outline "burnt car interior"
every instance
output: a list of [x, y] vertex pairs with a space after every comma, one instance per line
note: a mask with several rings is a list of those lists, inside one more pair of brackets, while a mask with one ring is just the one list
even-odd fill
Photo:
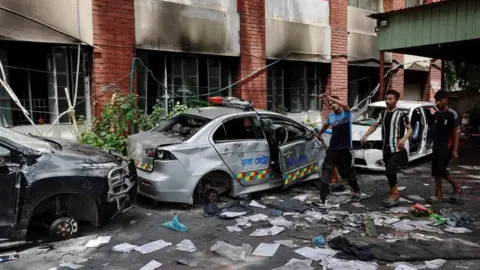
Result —
[[432, 108], [424, 108], [424, 112], [426, 117], [427, 123], [427, 144], [427, 148], [432, 148], [433, 144], [433, 128], [435, 120], [434, 117], [435, 109], [431, 107]]
[[190, 115], [186, 114], [180, 114], [173, 117], [163, 122], [157, 127], [153, 131], [157, 132], [161, 132], [165, 134], [170, 136], [179, 137], [185, 140], [189, 138], [195, 134], [202, 126], [209, 122], [208, 119]]

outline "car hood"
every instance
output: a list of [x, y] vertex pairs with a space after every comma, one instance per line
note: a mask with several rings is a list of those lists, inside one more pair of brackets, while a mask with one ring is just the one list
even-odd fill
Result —
[[155, 148], [162, 145], [169, 145], [182, 143], [184, 141], [179, 137], [173, 136], [164, 134], [164, 133], [153, 131], [148, 132], [144, 132], [129, 136], [127, 139], [127, 150], [129, 155], [135, 153], [139, 153], [143, 150], [151, 148]]
[[[371, 126], [365, 125], [352, 124], [352, 141], [360, 141], [363, 136], [367, 131], [370, 127]], [[368, 141], [382, 141], [381, 128], [380, 126], [377, 130], [368, 137]]]
[[113, 162], [116, 161], [116, 157], [105, 151], [101, 149], [92, 146], [64, 140], [58, 139], [53, 140], [59, 143], [62, 147], [62, 151], [56, 151], [55, 155], [64, 157], [72, 161], [81, 161], [85, 163], [92, 163], [92, 164]]

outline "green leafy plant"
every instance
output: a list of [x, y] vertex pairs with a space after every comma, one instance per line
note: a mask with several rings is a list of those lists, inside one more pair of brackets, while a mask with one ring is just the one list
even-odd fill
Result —
[[274, 112], [284, 115], [288, 114], [287, 113], [287, 108], [282, 104], [278, 104], [277, 106], [273, 107], [271, 111]]
[[160, 122], [166, 118], [166, 113], [164, 109], [157, 103], [151, 108], [153, 109], [151, 114], [144, 113], [143, 111], [140, 112], [140, 116], [138, 122], [138, 126], [141, 131], [147, 131], [152, 129], [157, 126]]
[[[108, 151], [114, 151], [119, 153], [126, 154], [126, 137], [129, 133], [129, 126], [132, 122], [132, 119], [137, 119], [139, 110], [132, 106], [128, 96], [124, 96], [116, 92], [112, 96], [109, 102], [105, 106], [100, 119], [94, 119], [90, 127], [87, 127], [86, 130], [82, 131], [79, 137], [79, 142], [101, 148]], [[133, 120], [135, 125], [137, 121]]]
[[316, 122], [312, 121], [310, 117], [307, 117], [306, 121], [304, 123], [309, 126], [313, 128], [316, 128], [317, 124], [318, 123], [314, 123]]

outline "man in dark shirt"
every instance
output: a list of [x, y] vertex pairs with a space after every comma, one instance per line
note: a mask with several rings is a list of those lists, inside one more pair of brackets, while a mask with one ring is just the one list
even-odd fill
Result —
[[454, 202], [458, 201], [458, 196], [462, 193], [462, 189], [459, 184], [455, 182], [449, 174], [447, 167], [450, 159], [456, 160], [458, 157], [459, 133], [460, 135], [459, 124], [459, 119], [457, 113], [448, 107], [448, 93], [442, 90], [440, 90], [434, 95], [438, 110], [434, 115], [435, 120], [433, 130], [433, 150], [432, 171], [432, 175], [435, 179], [436, 187], [435, 196], [428, 199], [428, 203], [437, 203], [443, 200], [442, 180], [445, 179], [452, 185], [453, 191], [450, 201]]
[[405, 146], [412, 134], [412, 129], [407, 114], [401, 111], [397, 107], [397, 105], [400, 95], [397, 91], [391, 90], [386, 91], [386, 100], [387, 110], [381, 113], [374, 124], [369, 128], [362, 138], [362, 144], [366, 143], [368, 136], [374, 132], [381, 123], [382, 127], [383, 153], [383, 161], [385, 165], [385, 172], [389, 183], [390, 191], [390, 196], [384, 201], [385, 207], [391, 207], [396, 205], [399, 200], [399, 195], [397, 183], [397, 174], [401, 166], [408, 162], [407, 152]]
[[347, 105], [340, 101], [338, 97], [334, 96], [322, 95], [327, 101], [332, 110], [327, 120], [316, 136], [320, 136], [332, 125], [332, 134], [329, 146], [322, 167], [322, 173], [320, 182], [316, 182], [316, 186], [320, 189], [320, 196], [323, 204], [325, 202], [329, 190], [330, 178], [335, 167], [337, 168], [341, 177], [347, 181], [354, 191], [351, 199], [359, 200], [361, 196], [361, 192], [358, 184], [353, 165], [352, 141], [351, 120], [351, 114], [350, 109]]

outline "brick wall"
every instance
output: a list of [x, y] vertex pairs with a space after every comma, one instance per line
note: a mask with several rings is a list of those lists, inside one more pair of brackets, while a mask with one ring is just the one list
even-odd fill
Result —
[[[342, 101], [347, 102], [348, 100], [348, 57], [347, 59], [348, 49], [347, 12], [348, 6], [348, 0], [330, 0], [330, 14], [331, 36], [331, 70], [327, 86], [327, 93], [338, 96]], [[322, 116], [328, 113], [328, 106], [323, 106]]]
[[[399, 69], [394, 72], [392, 80], [390, 84], [390, 88], [399, 92], [401, 96], [401, 99], [404, 95], [404, 71], [402, 67], [401, 69]], [[405, 8], [405, 0], [384, 0], [384, 10], [385, 12]], [[394, 66], [398, 64], [402, 64], [404, 63], [404, 59], [403, 54], [393, 53], [392, 58], [396, 63], [394, 61], [393, 66]]]
[[[241, 50], [240, 57], [240, 65], [238, 79], [244, 78], [253, 72], [265, 66], [266, 63], [265, 28], [265, 0], [237, 0], [237, 6], [240, 18], [240, 46]], [[236, 91], [236, 95], [244, 99], [253, 101], [256, 108], [266, 109], [267, 105], [267, 98], [266, 69], [265, 69], [237, 85]]]
[[[429, 74], [426, 85], [423, 98], [426, 101], [434, 101], [434, 96], [438, 88], [438, 84], [442, 85], [441, 84], [442, 77], [441, 75], [443, 67], [442, 66], [441, 60], [434, 60], [430, 66]], [[433, 87], [432, 84], [436, 84], [437, 86], [437, 87]]]
[[[130, 76], [126, 76], [131, 70], [131, 64], [135, 54], [135, 27], [134, 0], [93, 0], [93, 20], [94, 48], [93, 71], [92, 94], [94, 94], [92, 108], [94, 115], [98, 116], [103, 109], [103, 106], [111, 96], [112, 90], [117, 89], [125, 93], [129, 93], [130, 80]], [[112, 87], [106, 88], [109, 90], [104, 90], [107, 86], [118, 81], [121, 77], [125, 77]], [[134, 82], [134, 86], [136, 89], [136, 83]]]

